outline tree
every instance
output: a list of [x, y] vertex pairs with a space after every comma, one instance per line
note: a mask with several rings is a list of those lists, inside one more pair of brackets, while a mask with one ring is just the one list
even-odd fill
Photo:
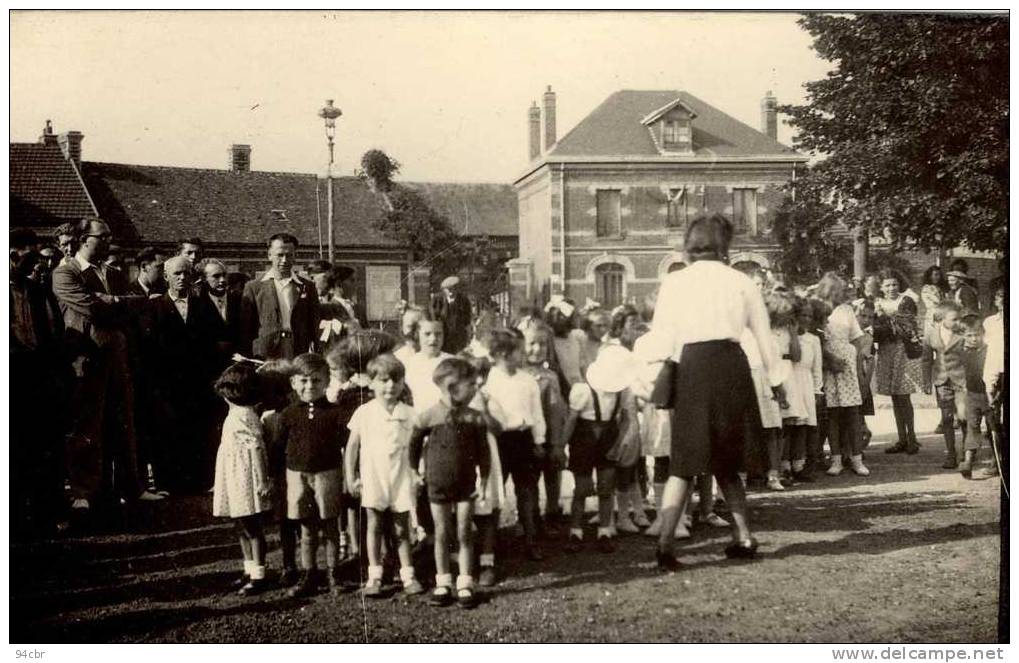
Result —
[[806, 83], [808, 104], [781, 107], [798, 133], [794, 146], [823, 158], [796, 179], [796, 200], [788, 211], [786, 230], [811, 239], [824, 238], [824, 230], [842, 223], [846, 228], [862, 227], [889, 240], [894, 250], [905, 246], [938, 249], [965, 244], [974, 249], [1001, 251], [1006, 246], [1008, 211], [1009, 27], [1007, 17], [960, 17], [940, 15], [866, 14], [855, 16], [814, 14], [800, 19], [799, 24], [814, 37], [814, 50], [835, 65], [824, 79]]
[[383, 198], [387, 211], [375, 226], [383, 235], [407, 247], [415, 260], [430, 265], [433, 280], [466, 270], [468, 292], [483, 297], [493, 294], [504, 281], [501, 259], [489, 238], [459, 235], [452, 227], [447, 217], [438, 212], [418, 190], [397, 184], [392, 178], [399, 172], [400, 164], [377, 148], [363, 154], [361, 176], [366, 179], [371, 189]]

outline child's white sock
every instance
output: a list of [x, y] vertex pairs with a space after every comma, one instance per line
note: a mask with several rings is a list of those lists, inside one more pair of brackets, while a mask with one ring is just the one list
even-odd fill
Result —
[[571, 528], [569, 533], [571, 538], [583, 539], [583, 528]]
[[445, 573], [447, 574], [437, 574], [435, 578], [435, 583], [437, 588], [442, 587], [451, 588], [453, 584], [453, 578], [452, 574]]
[[266, 567], [263, 565], [258, 565], [252, 561], [252, 565], [250, 575], [251, 580], [261, 580], [265, 579], [266, 571]]
[[[400, 567], [400, 577], [402, 585], [406, 585], [415, 580], [415, 571], [413, 566], [406, 567]], [[381, 567], [377, 567], [380, 569], [380, 573], [379, 577], [381, 578]]]
[[611, 527], [598, 527], [597, 534], [598, 538], [612, 537], [613, 533]]
[[456, 588], [458, 591], [464, 589], [468, 589], [472, 588], [473, 584], [473, 580], [472, 576], [468, 575], [461, 575], [463, 574], [457, 576], [456, 583]]
[[243, 565], [243, 571], [246, 576], [252, 577], [252, 570], [255, 566], [255, 562], [250, 560], [244, 560]]
[[494, 553], [484, 553], [479, 556], [479, 562], [481, 567], [494, 567], [495, 559]]
[[381, 580], [383, 576], [383, 566], [380, 565], [378, 566], [369, 565], [367, 569], [368, 580]]

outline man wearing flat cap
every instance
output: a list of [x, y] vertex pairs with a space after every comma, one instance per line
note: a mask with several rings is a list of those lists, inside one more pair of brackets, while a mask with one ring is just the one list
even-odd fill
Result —
[[455, 354], [467, 346], [470, 339], [470, 327], [472, 311], [470, 300], [462, 291], [459, 278], [455, 276], [449, 276], [441, 282], [441, 291], [433, 295], [431, 301], [431, 312], [435, 319], [443, 321], [444, 330], [444, 342], [442, 351]]

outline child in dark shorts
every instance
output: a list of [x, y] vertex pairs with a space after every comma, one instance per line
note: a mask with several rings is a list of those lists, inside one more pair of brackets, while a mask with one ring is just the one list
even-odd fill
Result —
[[445, 606], [453, 602], [449, 547], [453, 535], [454, 515], [459, 549], [459, 574], [456, 584], [456, 601], [466, 609], [475, 605], [471, 568], [473, 552], [472, 516], [476, 489], [476, 473], [480, 470], [482, 487], [487, 486], [490, 464], [487, 427], [483, 415], [469, 406], [477, 390], [475, 374], [471, 364], [462, 358], [453, 357], [442, 360], [435, 370], [433, 380], [442, 393], [441, 401], [419, 414], [410, 443], [410, 467], [417, 468], [423, 454], [425, 479], [432, 518], [435, 522], [434, 552], [436, 565], [436, 584], [431, 600], [432, 605]]
[[340, 419], [341, 410], [326, 399], [325, 394], [329, 374], [327, 362], [319, 355], [307, 352], [293, 360], [294, 373], [289, 380], [298, 400], [281, 411], [279, 425], [279, 441], [285, 448], [287, 517], [301, 522], [301, 558], [303, 571], [299, 581], [288, 593], [292, 598], [313, 595], [318, 589], [317, 554], [319, 537], [324, 538], [330, 590], [338, 591], [343, 588], [339, 575], [339, 537], [338, 524], [343, 486], [342, 469], [343, 445], [347, 438], [346, 422]]

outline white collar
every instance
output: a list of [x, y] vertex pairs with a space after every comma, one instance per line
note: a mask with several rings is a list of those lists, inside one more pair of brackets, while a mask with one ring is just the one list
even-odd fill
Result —
[[167, 291], [167, 295], [173, 302], [183, 301], [188, 302], [188, 294], [186, 290], [181, 291], [181, 292], [176, 298], [171, 294], [169, 290]]
[[150, 293], [150, 287], [146, 285], [139, 278], [137, 282], [141, 288], [142, 288], [146, 295]]
[[263, 276], [261, 280], [266, 281], [274, 280], [278, 281], [282, 284], [286, 284], [288, 282], [293, 282], [296, 286], [300, 280], [298, 276], [292, 272], [289, 277], [283, 278], [277, 278], [278, 274], [275, 270], [268, 270]]

